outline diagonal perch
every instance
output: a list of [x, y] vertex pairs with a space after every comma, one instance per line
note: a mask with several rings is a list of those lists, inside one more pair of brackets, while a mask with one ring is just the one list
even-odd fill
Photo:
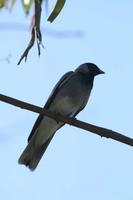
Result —
[[94, 125], [78, 120], [74, 118], [70, 118], [65, 116], [55, 114], [45, 109], [28, 103], [18, 100], [14, 98], [13, 98], [0, 94], [0, 101], [13, 105], [20, 108], [45, 115], [58, 121], [61, 121], [73, 126], [83, 129], [87, 131], [89, 131], [102, 137], [110, 138], [112, 139], [128, 145], [133, 146], [133, 139], [119, 133], [112, 130], [111, 130], [101, 127]]

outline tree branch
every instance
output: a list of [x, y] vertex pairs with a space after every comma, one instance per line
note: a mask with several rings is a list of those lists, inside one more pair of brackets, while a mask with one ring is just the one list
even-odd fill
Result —
[[94, 125], [78, 120], [74, 118], [71, 118], [57, 114], [53, 113], [52, 112], [45, 109], [28, 103], [18, 100], [14, 98], [13, 98], [0, 94], [0, 101], [13, 105], [17, 107], [31, 111], [37, 113], [45, 115], [56, 120], [57, 121], [61, 121], [73, 126], [77, 127], [78, 128], [85, 129], [83, 130], [89, 131], [102, 137], [110, 138], [120, 142], [123, 143], [127, 144], [131, 146], [133, 146], [133, 139], [119, 133], [105, 128]]
[[42, 44], [42, 37], [40, 29], [41, 12], [41, 8], [42, 0], [35, 0], [35, 20], [34, 25], [32, 29], [31, 35], [31, 39], [26, 49], [22, 55], [18, 63], [18, 66], [25, 57], [25, 62], [27, 59], [27, 57], [30, 50], [34, 44], [36, 38], [38, 50], [38, 54], [40, 57], [40, 45], [44, 46]]

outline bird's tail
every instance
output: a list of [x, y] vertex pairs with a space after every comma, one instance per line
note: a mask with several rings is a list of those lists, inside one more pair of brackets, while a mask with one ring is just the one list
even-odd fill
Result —
[[32, 144], [29, 143], [21, 155], [18, 161], [19, 164], [22, 164], [28, 167], [29, 167], [29, 168], [32, 172], [37, 166], [43, 154], [43, 152], [37, 149], [36, 150], [34, 149]]
[[47, 140], [41, 147], [35, 148], [35, 147], [31, 141], [30, 141], [25, 149], [21, 155], [18, 161], [19, 164], [22, 164], [28, 167], [30, 167], [28, 168], [32, 171], [35, 170], [35, 169], [37, 166], [42, 157], [48, 146], [50, 142], [53, 137], [53, 134], [52, 137]]

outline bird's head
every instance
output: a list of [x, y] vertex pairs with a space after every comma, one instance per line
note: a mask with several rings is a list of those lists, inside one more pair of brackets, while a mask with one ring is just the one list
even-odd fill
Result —
[[92, 63], [86, 63], [82, 64], [75, 70], [81, 73], [89, 76], [93, 76], [93, 77], [100, 74], [104, 74], [106, 72], [104, 72], [94, 64]]

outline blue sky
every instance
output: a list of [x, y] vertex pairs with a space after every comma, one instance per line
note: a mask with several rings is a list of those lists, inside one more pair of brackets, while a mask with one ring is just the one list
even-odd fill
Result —
[[[38, 58], [36, 44], [29, 54], [27, 62], [17, 66], [18, 61], [30, 38], [30, 32], [26, 31], [10, 30], [0, 30], [0, 44], [1, 47], [0, 60], [10, 54], [11, 54], [10, 63], [1, 60], [0, 63], [0, 93], [7, 95], [41, 106], [45, 103], [53, 87], [63, 73], [76, 68], [80, 64], [86, 62], [93, 62], [106, 72], [105, 75], [96, 77], [94, 87], [88, 104], [82, 113], [78, 114], [78, 119], [118, 131], [128, 136], [133, 137], [132, 129], [133, 109], [132, 105], [133, 99], [132, 87], [133, 81], [132, 77], [133, 71], [133, 14], [132, 10], [133, 4], [132, 0], [123, 1], [117, 0], [108, 1], [103, 0], [97, 1], [78, 1], [74, 0], [67, 2], [62, 12], [52, 25], [46, 21], [46, 16], [43, 12], [42, 19], [42, 26], [48, 30], [67, 31], [81, 31], [81, 37], [70, 37], [60, 38], [48, 35], [48, 32], [43, 34], [43, 42], [46, 49], [42, 49], [40, 58]], [[0, 198], [4, 200], [13, 199], [13, 200], [30, 199], [65, 200], [70, 199], [118, 200], [133, 199], [132, 181], [133, 179], [133, 148], [110, 139], [101, 138], [93, 134], [77, 128], [67, 125], [60, 129], [49, 146], [38, 167], [35, 172], [31, 172], [23, 166], [18, 165], [17, 160], [26, 145], [28, 136], [38, 114], [26, 111], [0, 102], [0, 156], [1, 160], [0, 171]], [[11, 14], [5, 10], [1, 11], [0, 23], [19, 23], [23, 25], [28, 26], [30, 18], [25, 17], [19, 1]], [[52, 9], [52, 3], [49, 8]]]

